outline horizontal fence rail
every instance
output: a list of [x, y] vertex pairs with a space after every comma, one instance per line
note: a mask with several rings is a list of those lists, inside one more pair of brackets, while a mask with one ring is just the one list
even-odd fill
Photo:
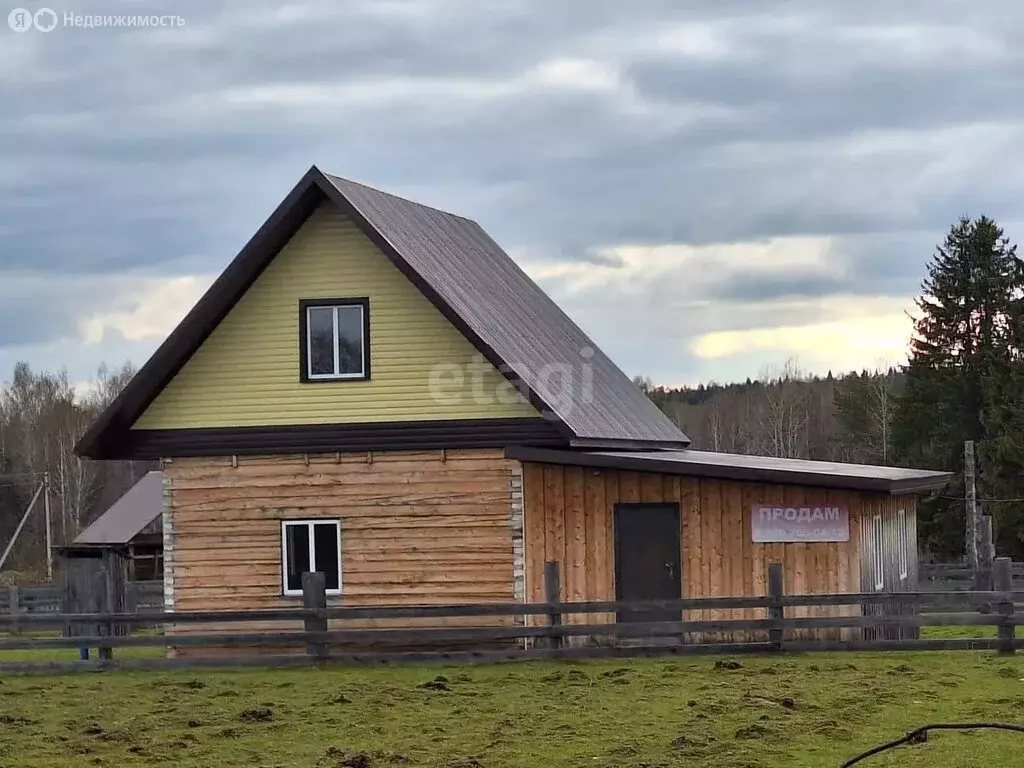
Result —
[[[11, 614], [60, 613], [64, 592], [61, 587], [53, 585], [41, 585], [39, 586], [22, 586], [0, 587], [0, 614]], [[128, 587], [130, 600], [141, 608], [154, 609], [163, 604], [163, 581], [130, 582]]]
[[[983, 566], [976, 570], [964, 563], [933, 563], [919, 565], [918, 579], [920, 588], [927, 590], [948, 591], [977, 589], [981, 585], [991, 584], [992, 572], [988, 567]], [[1012, 562], [1011, 573], [1014, 588], [1024, 589], [1024, 562]]]
[[[337, 661], [355, 662], [504, 659], [823, 650], [876, 650], [993, 649], [1008, 655], [1024, 645], [1015, 628], [1024, 624], [1024, 612], [1016, 612], [1016, 604], [1024, 604], [1024, 590], [1014, 590], [1009, 560], [999, 558], [993, 571], [996, 589], [985, 591], [930, 591], [804, 595], [785, 595], [781, 565], [769, 566], [767, 596], [689, 598], [673, 600], [568, 602], [559, 599], [558, 568], [547, 568], [546, 602], [354, 607], [329, 605], [322, 574], [303, 574], [303, 607], [242, 611], [167, 612], [146, 610], [130, 613], [65, 614], [42, 611], [0, 615], [0, 632], [18, 629], [26, 635], [0, 637], [0, 671], [32, 671], [74, 668], [283, 665]], [[22, 662], [3, 658], [6, 652], [73, 650], [98, 647], [100, 661]], [[928, 627], [990, 627], [987, 637], [922, 638], [919, 631]], [[171, 658], [114, 658], [115, 649], [170, 648]], [[421, 622], [414, 626], [353, 626], [351, 622], [404, 621]], [[162, 627], [162, 633], [132, 634], [132, 628]], [[74, 625], [89, 627], [85, 636], [69, 636]], [[626, 613], [652, 620], [618, 621], [616, 617]], [[429, 621], [457, 619], [459, 626], [443, 626]], [[42, 631], [60, 629], [66, 636], [41, 636]], [[201, 650], [218, 653], [217, 658], [202, 657]]]

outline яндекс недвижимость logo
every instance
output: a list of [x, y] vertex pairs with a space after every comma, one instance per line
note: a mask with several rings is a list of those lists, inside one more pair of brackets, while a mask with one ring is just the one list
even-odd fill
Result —
[[25, 32], [34, 29], [44, 32], [52, 31], [58, 25], [58, 15], [53, 9], [43, 7], [33, 12], [24, 8], [17, 8], [8, 13], [8, 25], [16, 32]]

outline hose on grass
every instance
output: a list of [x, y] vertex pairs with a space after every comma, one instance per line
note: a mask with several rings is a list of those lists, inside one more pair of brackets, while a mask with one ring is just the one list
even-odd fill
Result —
[[932, 730], [963, 730], [986, 729], [999, 729], [1024, 733], [1024, 726], [1011, 724], [995, 723], [981, 723], [951, 724], [942, 723], [922, 726], [909, 732], [901, 738], [889, 742], [873, 748], [843, 763], [840, 768], [848, 768], [870, 757], [891, 749], [908, 744], [918, 744], [926, 741], [928, 732]]

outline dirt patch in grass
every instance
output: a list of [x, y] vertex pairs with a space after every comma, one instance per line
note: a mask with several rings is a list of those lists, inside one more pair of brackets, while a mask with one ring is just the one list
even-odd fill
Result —
[[274, 713], [272, 709], [268, 707], [258, 707], [245, 710], [240, 714], [240, 718], [245, 721], [252, 722], [271, 722], [274, 718]]

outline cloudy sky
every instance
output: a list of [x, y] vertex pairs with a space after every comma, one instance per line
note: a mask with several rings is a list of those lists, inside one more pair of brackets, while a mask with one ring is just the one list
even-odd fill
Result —
[[[669, 384], [745, 378], [794, 356], [807, 371], [845, 370], [901, 360], [910, 329], [907, 313], [935, 244], [958, 215], [988, 213], [1015, 238], [1024, 235], [1024, 8], [1017, 0], [947, 1], [615, 0], [297, 0], [293, 2], [52, 2], [63, 22], [51, 32], [13, 32], [0, 20], [0, 379], [20, 360], [86, 380], [101, 361], [142, 363], [310, 165], [477, 219], [626, 371]], [[64, 26], [63, 14], [180, 14], [186, 26], [160, 29], [87, 29]]]

